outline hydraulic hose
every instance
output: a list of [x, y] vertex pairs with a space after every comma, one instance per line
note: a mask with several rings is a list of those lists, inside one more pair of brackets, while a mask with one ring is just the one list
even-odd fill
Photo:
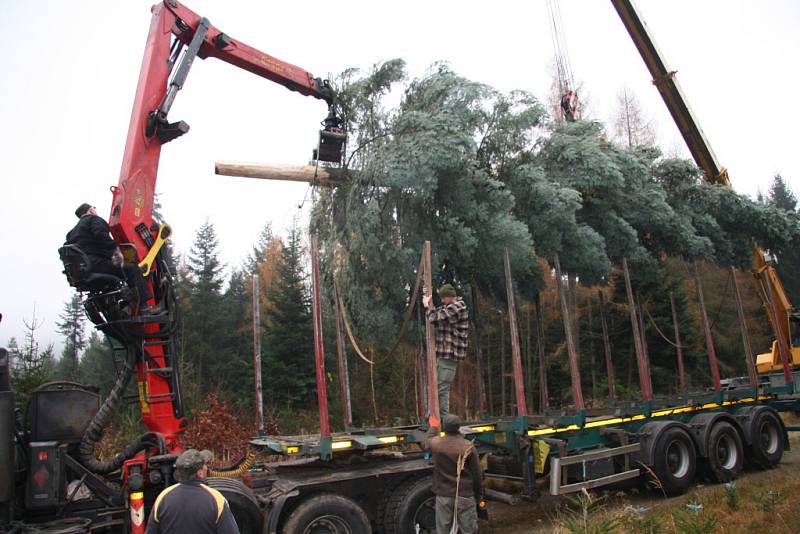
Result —
[[86, 429], [78, 450], [79, 461], [92, 472], [100, 474], [106, 474], [114, 471], [120, 467], [124, 461], [134, 456], [139, 452], [151, 446], [157, 447], [160, 455], [167, 453], [165, 440], [161, 434], [150, 432], [143, 434], [110, 460], [104, 462], [97, 459], [94, 454], [96, 443], [101, 439], [105, 429], [114, 414], [133, 373], [133, 367], [129, 357], [125, 362], [115, 383], [103, 404]]
[[209, 468], [208, 475], [214, 477], [229, 477], [233, 478], [242, 476], [255, 462], [257, 454], [254, 450], [250, 450], [245, 456], [231, 466], [226, 468], [221, 468], [217, 469]]

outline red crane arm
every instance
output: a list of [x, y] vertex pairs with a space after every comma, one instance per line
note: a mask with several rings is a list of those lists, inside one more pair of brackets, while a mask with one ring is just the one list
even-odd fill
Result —
[[[234, 39], [213, 26], [205, 19], [174, 0], [166, 0], [152, 7], [152, 18], [134, 102], [118, 186], [114, 188], [110, 224], [112, 233], [118, 242], [135, 243], [141, 259], [149, 248], [135, 229], [140, 225], [149, 230], [152, 223], [152, 209], [161, 145], [189, 129], [185, 124], [176, 124], [177, 134], [161, 136], [153, 130], [154, 112], [162, 124], [177, 92], [182, 86], [194, 57], [215, 57], [305, 95], [332, 102], [332, 93], [325, 83], [303, 69], [280, 60]], [[183, 45], [187, 47], [187, 58], [179, 66], [171, 82], [169, 78]], [[173, 36], [178, 41], [173, 46]], [[192, 52], [192, 44], [198, 45]]]
[[[182, 87], [195, 58], [215, 57], [305, 95], [325, 100], [332, 110], [333, 94], [326, 82], [313, 77], [309, 72], [259, 51], [230, 37], [213, 26], [204, 18], [174, 0], [166, 0], [152, 7], [152, 17], [134, 101], [118, 185], [112, 188], [113, 196], [109, 221], [112, 234], [117, 242], [134, 244], [138, 261], [145, 258], [156, 240], [157, 230], [152, 215], [159, 159], [162, 145], [188, 131], [188, 126], [181, 121], [170, 123], [167, 116], [177, 94]], [[137, 376], [143, 423], [149, 430], [163, 434], [171, 451], [178, 447], [177, 435], [185, 427], [178, 383], [175, 379], [174, 356], [168, 349], [171, 334], [157, 321], [143, 324], [146, 339], [142, 345], [142, 353], [137, 364]], [[162, 288], [151, 277], [147, 280], [158, 300]], [[154, 265], [154, 270], [158, 276], [158, 266]]]

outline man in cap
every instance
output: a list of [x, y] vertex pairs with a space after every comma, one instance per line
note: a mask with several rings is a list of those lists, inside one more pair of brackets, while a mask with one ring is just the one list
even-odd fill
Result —
[[152, 508], [146, 530], [146, 534], [177, 534], [181, 533], [206, 534], [239, 534], [239, 530], [227, 501], [221, 493], [203, 483], [208, 474], [208, 463], [213, 455], [207, 450], [200, 451], [193, 449], [188, 449], [179, 456], [175, 464], [175, 476], [179, 483], [168, 487], [159, 494]]
[[449, 534], [455, 520], [460, 534], [474, 534], [478, 532], [477, 523], [477, 503], [483, 501], [483, 479], [478, 455], [472, 443], [461, 436], [459, 430], [462, 422], [455, 414], [448, 414], [443, 419], [444, 437], [436, 435], [426, 440], [426, 448], [430, 451], [434, 465], [432, 491], [436, 496], [435, 512], [436, 516], [436, 534]]
[[442, 305], [434, 308], [431, 296], [427, 295], [423, 296], [423, 305], [428, 308], [426, 312], [427, 320], [436, 326], [435, 345], [437, 360], [437, 373], [440, 416], [442, 420], [449, 412], [450, 389], [455, 377], [458, 363], [466, 358], [468, 344], [469, 326], [469, 314], [463, 298], [457, 296], [455, 289], [451, 284], [443, 284], [438, 291]]
[[140, 313], [147, 315], [157, 314], [161, 311], [157, 308], [145, 304], [151, 299], [152, 295], [138, 265], [125, 263], [116, 243], [110, 235], [110, 230], [106, 221], [97, 214], [96, 208], [87, 203], [83, 203], [76, 209], [75, 213], [79, 220], [75, 227], [66, 234], [66, 244], [75, 244], [91, 259], [91, 270], [96, 273], [109, 274], [116, 276], [124, 275], [128, 285], [137, 292], [139, 301]]

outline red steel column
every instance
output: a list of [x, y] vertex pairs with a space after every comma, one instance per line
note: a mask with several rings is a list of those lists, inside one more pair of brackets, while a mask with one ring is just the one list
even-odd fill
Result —
[[[435, 345], [435, 337], [433, 324], [425, 318], [427, 362], [428, 410], [428, 421], [430, 427], [441, 428], [440, 421], [440, 411], [438, 393], [438, 386], [437, 363]], [[430, 241], [425, 241], [423, 249], [424, 289], [424, 294], [432, 299], [433, 287], [432, 289], [431, 245]]]
[[505, 246], [503, 249], [503, 256], [509, 315], [512, 355], [512, 362], [514, 375], [515, 393], [517, 408], [517, 415], [522, 416], [526, 416], [527, 412], [521, 356], [516, 309], [513, 287], [513, 281], [511, 276], [510, 263], [508, 250]]
[[556, 273], [556, 284], [561, 302], [562, 318], [567, 346], [573, 396], [574, 403], [577, 410], [583, 410], [585, 406], [582, 392], [579, 359], [572, 330], [572, 323], [562, 282], [562, 276], [558, 254], [554, 256], [554, 265]]
[[716, 391], [721, 391], [721, 384], [718, 363], [712, 335], [707, 315], [704, 298], [704, 294], [698, 268], [697, 263], [693, 263], [693, 276], [698, 298], [699, 305], [701, 309], [701, 315], [705, 337], [710, 368], [711, 372], [713, 386]]

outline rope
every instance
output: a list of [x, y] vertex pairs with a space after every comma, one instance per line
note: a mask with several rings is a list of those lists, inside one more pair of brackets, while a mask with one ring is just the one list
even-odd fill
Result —
[[662, 338], [668, 343], [674, 347], [679, 348], [686, 349], [689, 348], [681, 344], [680, 346], [675, 343], [668, 338], [666, 336], [657, 325], [654, 320], [647, 307], [643, 306], [642, 307], [647, 315], [649, 320], [651, 324]]
[[[417, 275], [414, 288], [412, 292], [407, 310], [398, 334], [387, 353], [386, 357], [391, 356], [401, 343], [412, 319], [422, 284], [423, 259], [421, 256], [419, 265], [417, 269]], [[352, 333], [347, 317], [337, 278], [334, 275], [334, 282], [337, 305], [340, 311], [348, 338], [357, 354], [366, 362], [372, 365], [374, 362], [364, 356], [357, 343]]]
[[360, 358], [370, 365], [375, 363], [364, 355], [359, 347], [357, 342], [354, 337], [345, 311], [337, 279], [334, 275], [334, 286], [336, 297], [336, 304], [339, 308], [346, 333], [355, 352]]

